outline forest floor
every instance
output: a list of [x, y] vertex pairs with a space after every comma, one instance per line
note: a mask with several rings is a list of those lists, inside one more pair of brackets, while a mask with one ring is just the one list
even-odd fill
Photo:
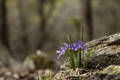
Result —
[[17, 71], [11, 71], [8, 69], [2, 66], [0, 66], [0, 80], [38, 80], [38, 76], [41, 76], [38, 74], [42, 74], [42, 76], [44, 76], [48, 75], [48, 72], [52, 73], [54, 75], [55, 74], [54, 71], [48, 70], [49, 69], [43, 70], [29, 71], [25, 70], [27, 71], [23, 70]]

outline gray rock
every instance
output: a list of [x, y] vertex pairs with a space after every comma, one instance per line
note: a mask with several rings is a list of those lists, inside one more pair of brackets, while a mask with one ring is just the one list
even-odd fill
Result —
[[94, 40], [90, 42], [86, 43], [86, 47], [87, 46], [90, 48], [94, 48], [94, 52], [92, 53], [91, 58], [89, 62], [89, 65], [87, 65], [91, 68], [97, 68], [102, 69], [108, 66], [109, 65], [114, 65], [112, 64], [117, 65], [119, 65], [120, 63], [120, 32], [119, 34], [115, 34], [110, 36], [108, 36], [98, 39]]
[[[88, 72], [78, 74], [77, 73], [78, 77], [83, 77], [82, 80], [120, 80], [119, 75], [120, 77], [120, 75], [114, 74], [115, 69], [117, 71], [116, 69], [119, 69], [119, 66], [118, 67], [116, 66], [112, 66], [112, 67], [110, 65], [120, 65], [120, 33], [117, 34], [111, 35], [112, 36], [107, 36], [91, 41], [85, 44], [87, 46], [88, 46], [89, 49], [94, 48], [94, 50], [91, 55], [91, 59], [89, 60], [88, 67]], [[76, 76], [76, 71], [73, 70], [71, 73], [71, 70], [68, 64], [68, 61], [66, 60], [61, 67], [60, 71], [55, 75], [54, 80], [66, 80], [62, 78], [66, 78], [67, 76], [71, 77], [72, 76]], [[105, 70], [107, 74], [105, 75], [109, 75], [109, 71], [110, 73], [109, 68], [112, 68], [113, 71], [113, 72], [114, 73], [109, 76], [103, 77], [102, 79], [98, 76], [100, 75], [96, 75], [99, 73], [99, 70], [101, 74], [102, 72], [101, 70], [103, 69], [103, 71]], [[83, 58], [82, 60], [84, 60]], [[108, 67], [109, 65], [110, 67]], [[107, 66], [108, 68], [106, 68]], [[77, 80], [76, 78], [75, 80]], [[105, 68], [107, 69], [104, 69]], [[107, 72], [108, 70], [108, 73]], [[110, 78], [112, 79], [109, 79]]]
[[102, 80], [120, 80], [120, 66], [115, 65], [111, 65], [101, 71], [97, 72], [94, 76]]

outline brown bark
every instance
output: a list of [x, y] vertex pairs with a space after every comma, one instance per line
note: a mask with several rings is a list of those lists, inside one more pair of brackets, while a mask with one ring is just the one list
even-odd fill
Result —
[[6, 1], [8, 0], [1, 0], [1, 25], [0, 34], [1, 32], [0, 36], [0, 40], [3, 46], [5, 46], [6, 50], [9, 50], [7, 51], [11, 54], [12, 53], [10, 47], [9, 42], [9, 38], [8, 34], [9, 34], [8, 30], [7, 21], [7, 12]]
[[19, 0], [18, 3], [19, 16], [21, 28], [22, 28], [22, 32], [24, 33], [22, 37], [22, 40], [24, 45], [26, 49], [25, 53], [26, 51], [26, 54], [30, 53], [28, 52], [29, 50], [29, 45], [28, 40], [27, 29], [27, 25], [26, 18], [27, 18], [26, 14], [24, 10], [24, 4], [23, 6], [24, 0]]
[[44, 0], [40, 0], [40, 3], [39, 12], [41, 20], [40, 25], [40, 33], [42, 34], [40, 40], [40, 42], [38, 46], [38, 49], [42, 49], [43, 46], [46, 40], [46, 33], [47, 21], [46, 16], [44, 12], [44, 8], [46, 1]]
[[82, 8], [83, 16], [83, 20], [85, 24], [85, 27], [87, 27], [87, 33], [89, 40], [92, 40], [93, 38], [93, 28], [92, 15], [92, 11], [91, 4], [91, 0], [82, 0]]
[[12, 57], [10, 55], [11, 52], [8, 40], [9, 35], [8, 37], [8, 32], [7, 19], [7, 11], [6, 4], [6, 0], [0, 0], [0, 60], [3, 64], [4, 66], [9, 67], [10, 66]]
[[1, 42], [8, 48], [9, 48], [8, 37], [8, 31], [7, 24], [7, 20], [6, 16], [7, 14], [6, 9], [7, 11], [6, 6], [6, 0], [2, 0], [1, 5]]

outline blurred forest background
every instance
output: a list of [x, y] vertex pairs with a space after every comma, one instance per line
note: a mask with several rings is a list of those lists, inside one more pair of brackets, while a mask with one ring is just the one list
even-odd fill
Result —
[[120, 0], [0, 0], [0, 61], [4, 63], [6, 67], [7, 66], [11, 65], [12, 63], [24, 61], [25, 57], [32, 53], [36, 53], [36, 50], [41, 50], [45, 52], [49, 55], [52, 57], [50, 58], [56, 59], [55, 54], [58, 44], [57, 39], [65, 32], [71, 33], [71, 34], [74, 40], [75, 38], [77, 33], [77, 29], [76, 29], [74, 24], [72, 24], [73, 18], [75, 17], [82, 20], [83, 24], [85, 27], [85, 38], [86, 42], [96, 38], [115, 33], [120, 32]]

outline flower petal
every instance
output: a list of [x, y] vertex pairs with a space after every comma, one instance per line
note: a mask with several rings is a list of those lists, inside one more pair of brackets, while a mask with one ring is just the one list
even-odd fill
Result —
[[84, 50], [87, 50], [88, 48], [86, 46], [82, 46]]
[[57, 59], [61, 59], [59, 58], [64, 54], [62, 52], [58, 55]]
[[60, 53], [62, 51], [58, 51], [57, 49], [56, 53]]
[[78, 45], [81, 46], [83, 46], [83, 42], [79, 41], [78, 40]]

